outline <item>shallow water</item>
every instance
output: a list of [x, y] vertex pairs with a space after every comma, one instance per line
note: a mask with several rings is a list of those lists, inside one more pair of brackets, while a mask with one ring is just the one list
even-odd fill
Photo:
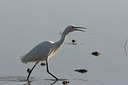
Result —
[[[127, 38], [128, 40], [128, 24], [126, 23], [128, 20], [128, 14], [127, 10], [128, 6], [127, 3], [128, 1], [123, 0], [114, 1], [116, 0], [103, 0], [105, 1], [97, 0], [90, 1], [86, 0], [66, 0], [62, 1], [58, 0], [51, 1], [37, 0], [0, 0], [0, 12], [1, 10], [0, 17], [0, 85], [22, 85], [27, 83], [26, 81], [22, 81], [27, 77], [27, 68], [31, 68], [34, 64], [34, 63], [23, 64], [19, 58], [26, 53], [39, 43], [47, 40], [51, 40], [55, 41], [59, 40], [60, 36], [60, 32], [62, 32], [67, 25], [73, 24], [77, 26], [82, 26], [87, 28], [85, 33], [77, 32], [71, 33], [68, 35], [66, 40], [62, 46], [59, 50], [49, 61], [49, 65], [50, 71], [60, 79], [68, 79], [69, 82], [68, 85], [86, 85], [84, 84], [91, 85], [127, 85], [128, 70], [127, 65], [128, 67], [128, 58], [125, 54], [124, 45]], [[45, 66], [43, 68], [39, 63], [33, 72], [31, 76], [33, 80], [31, 83], [33, 85], [47, 85], [54, 82], [49, 80], [44, 80], [53, 78], [47, 74]], [[78, 73], [74, 71], [76, 69], [86, 69], [89, 71], [84, 74]], [[101, 54], [98, 56], [93, 56], [91, 53], [96, 51]], [[77, 45], [71, 45], [73, 39], [77, 40], [76, 41]], [[62, 81], [59, 81], [54, 84], [57, 85], [62, 85]], [[128, 48], [128, 44], [126, 47]]]

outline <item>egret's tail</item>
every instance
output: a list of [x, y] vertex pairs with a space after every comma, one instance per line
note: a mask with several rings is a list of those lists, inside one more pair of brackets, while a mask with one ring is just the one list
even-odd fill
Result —
[[38, 62], [40, 60], [32, 58], [28, 56], [24, 55], [25, 56], [20, 56], [21, 61], [26, 64], [26, 63], [31, 62]]
[[26, 59], [25, 54], [24, 56], [20, 56], [20, 58], [23, 63], [27, 63], [28, 61]]

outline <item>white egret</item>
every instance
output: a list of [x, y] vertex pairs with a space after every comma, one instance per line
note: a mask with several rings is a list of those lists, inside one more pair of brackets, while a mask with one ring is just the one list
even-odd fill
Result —
[[29, 69], [29, 70], [28, 74], [29, 73], [27, 77], [27, 80], [29, 80], [30, 75], [35, 67], [40, 61], [44, 61], [46, 62], [46, 66], [48, 74], [49, 74], [55, 78], [57, 80], [59, 79], [51, 73], [50, 72], [48, 66], [48, 59], [56, 53], [56, 52], [60, 47], [64, 41], [67, 34], [74, 31], [79, 31], [86, 32], [83, 30], [81, 30], [86, 28], [82, 27], [76, 27], [71, 25], [67, 27], [66, 27], [61, 36], [61, 39], [60, 40], [56, 42], [50, 41], [46, 41], [39, 44], [30, 51], [25, 55], [21, 57], [21, 61], [24, 63], [33, 62], [35, 62], [35, 65], [31, 68], [33, 69]]

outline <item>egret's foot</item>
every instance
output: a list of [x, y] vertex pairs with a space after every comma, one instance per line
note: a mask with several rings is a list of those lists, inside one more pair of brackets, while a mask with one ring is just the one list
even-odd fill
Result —
[[58, 81], [59, 79], [58, 78], [54, 76], [55, 80]]
[[31, 81], [29, 80], [27, 80], [28, 84], [29, 85], [31, 85]]
[[69, 79], [61, 79], [55, 80], [57, 79], [43, 79], [45, 80], [56, 81], [67, 81]]

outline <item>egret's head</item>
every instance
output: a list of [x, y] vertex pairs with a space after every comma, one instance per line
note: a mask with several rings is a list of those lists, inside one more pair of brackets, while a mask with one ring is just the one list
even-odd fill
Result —
[[75, 31], [80, 31], [85, 32], [84, 28], [85, 29], [87, 28], [81, 27], [76, 27], [72, 25], [70, 25], [65, 29], [64, 33], [68, 34], [69, 33]]

